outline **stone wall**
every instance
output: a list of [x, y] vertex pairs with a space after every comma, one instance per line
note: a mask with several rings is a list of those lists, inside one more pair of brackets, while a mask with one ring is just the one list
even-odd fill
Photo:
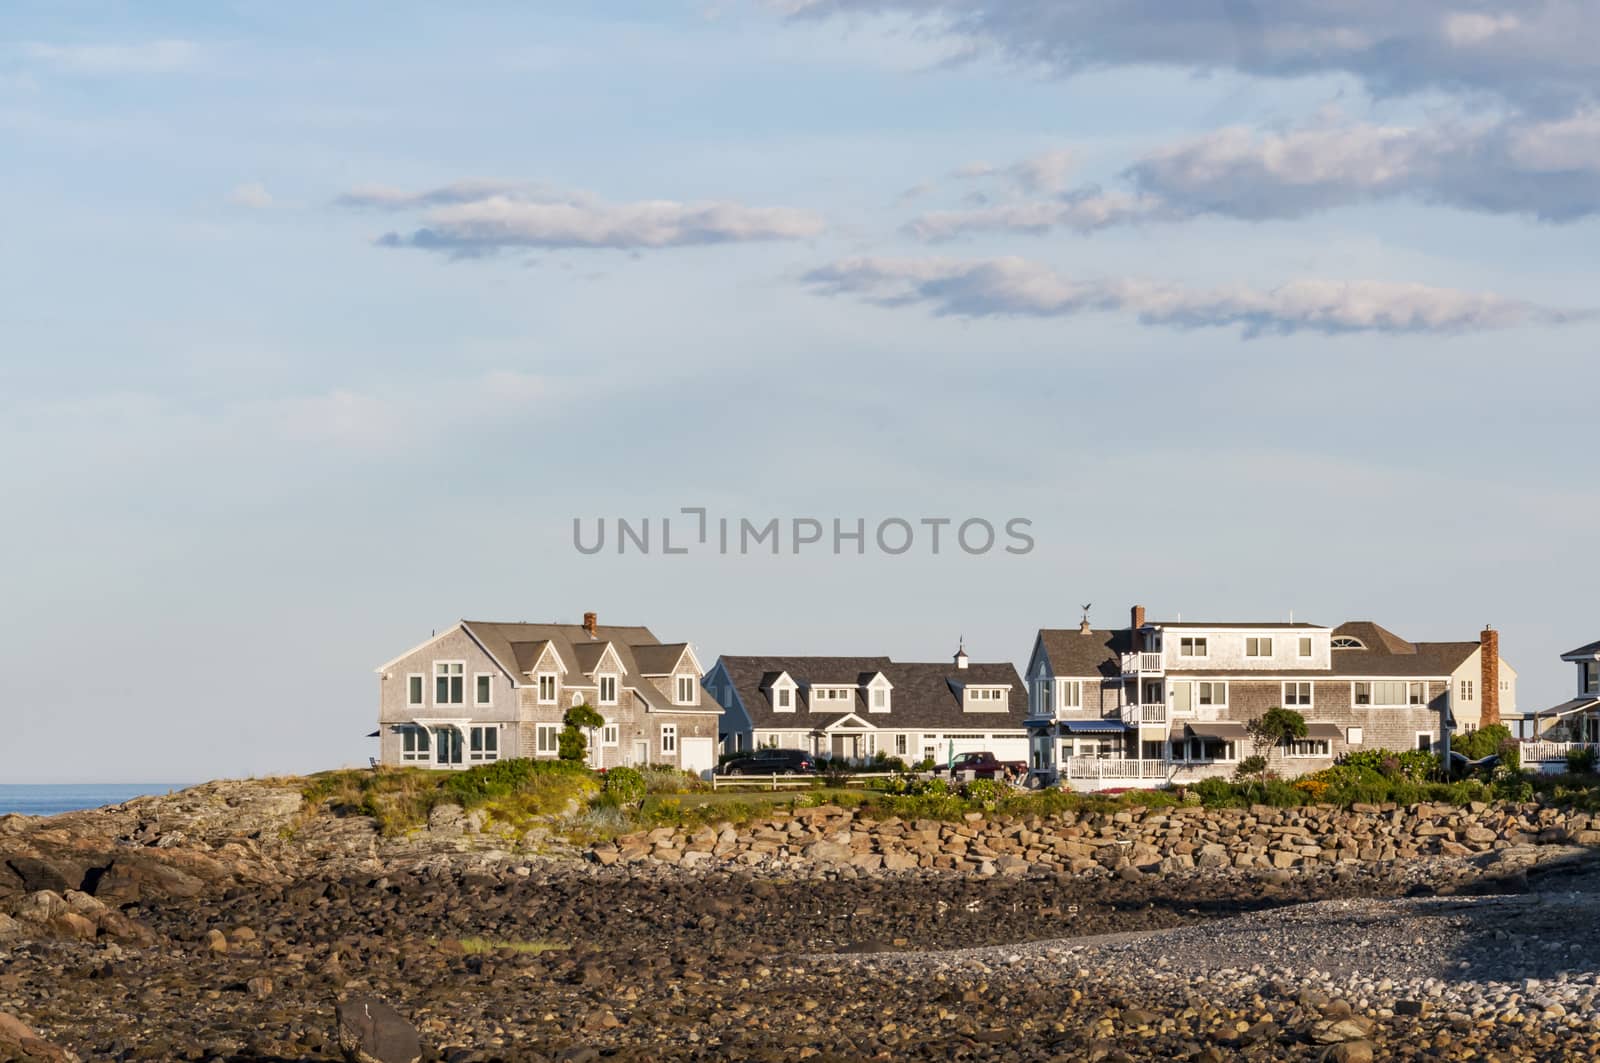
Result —
[[687, 867], [733, 865], [755, 867], [849, 866], [866, 871], [938, 870], [980, 874], [1025, 874], [1034, 868], [1053, 872], [1130, 874], [1204, 868], [1294, 868], [1323, 864], [1373, 864], [1432, 856], [1460, 857], [1526, 845], [1600, 845], [1600, 817], [1530, 804], [1508, 805], [1475, 803], [1465, 808], [1447, 805], [1270, 808], [1215, 810], [1189, 807], [1033, 816], [967, 814], [963, 821], [866, 819], [854, 811], [828, 807], [800, 809], [747, 825], [686, 829], [667, 827], [632, 834], [594, 846], [590, 856], [603, 865], [660, 863]]

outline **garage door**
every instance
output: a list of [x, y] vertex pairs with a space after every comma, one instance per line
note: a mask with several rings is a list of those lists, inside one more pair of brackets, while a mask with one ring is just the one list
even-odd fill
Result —
[[680, 742], [681, 750], [681, 766], [683, 770], [699, 774], [710, 772], [715, 764], [714, 740], [710, 738], [681, 738]]

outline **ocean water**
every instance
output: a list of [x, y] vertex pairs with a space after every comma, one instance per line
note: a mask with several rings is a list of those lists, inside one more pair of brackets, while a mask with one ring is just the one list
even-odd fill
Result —
[[141, 796], [158, 795], [185, 788], [186, 784], [0, 784], [0, 815], [15, 813], [33, 816], [43, 816], [116, 804]]

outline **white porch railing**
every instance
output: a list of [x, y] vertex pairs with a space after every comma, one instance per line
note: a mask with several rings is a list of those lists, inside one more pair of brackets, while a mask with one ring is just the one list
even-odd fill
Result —
[[1130, 704], [1122, 706], [1120, 710], [1121, 719], [1127, 724], [1136, 726], [1142, 724], [1165, 724], [1167, 717], [1167, 706], [1161, 702], [1145, 704]]
[[1151, 759], [1127, 759], [1073, 756], [1065, 760], [1065, 775], [1071, 779], [1112, 779], [1165, 780], [1171, 768], [1166, 761]]
[[1160, 652], [1140, 652], [1123, 654], [1121, 660], [1122, 672], [1124, 676], [1156, 674], [1162, 674], [1164, 670], [1163, 657]]
[[1525, 741], [1517, 745], [1523, 763], [1564, 761], [1569, 751], [1587, 749], [1600, 751], [1600, 744], [1594, 743], [1574, 742]]

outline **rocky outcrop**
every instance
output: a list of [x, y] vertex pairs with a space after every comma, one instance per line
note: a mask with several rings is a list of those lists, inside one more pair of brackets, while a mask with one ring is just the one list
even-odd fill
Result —
[[1060, 814], [1046, 817], [967, 814], [963, 821], [871, 819], [856, 811], [825, 807], [796, 810], [743, 826], [726, 825], [689, 830], [664, 827], [593, 846], [591, 856], [602, 865], [655, 863], [691, 868], [731, 864], [748, 867], [847, 866], [863, 871], [939, 871], [1021, 876], [1035, 870], [1081, 874], [1144, 874], [1206, 869], [1266, 869], [1283, 871], [1311, 866], [1351, 864], [1375, 865], [1430, 856], [1467, 857], [1525, 847], [1600, 843], [1600, 817], [1536, 805], [1474, 805], [1463, 807], [1441, 805], [1274, 808], [1222, 809], [1182, 807]]

